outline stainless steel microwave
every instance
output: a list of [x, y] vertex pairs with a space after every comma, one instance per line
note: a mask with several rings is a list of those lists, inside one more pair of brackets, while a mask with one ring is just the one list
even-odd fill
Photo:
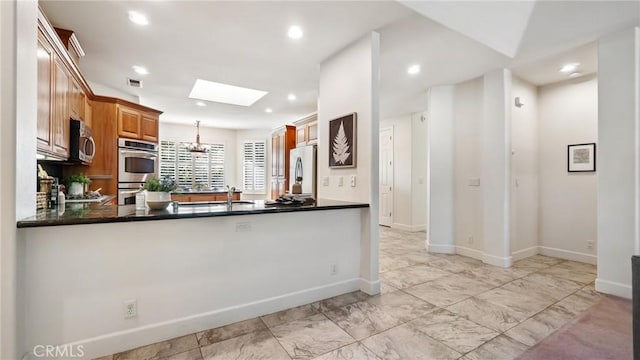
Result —
[[70, 119], [70, 134], [69, 157], [69, 161], [76, 162], [80, 162], [87, 165], [91, 163], [95, 155], [96, 147], [92, 134], [91, 128], [82, 121], [80, 120]]

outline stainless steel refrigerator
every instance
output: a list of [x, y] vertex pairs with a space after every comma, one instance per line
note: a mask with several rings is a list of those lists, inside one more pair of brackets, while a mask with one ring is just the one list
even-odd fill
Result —
[[293, 185], [300, 182], [302, 189], [302, 195], [307, 196], [312, 196], [315, 200], [316, 196], [316, 185], [317, 181], [316, 176], [316, 165], [317, 153], [315, 145], [311, 145], [307, 146], [299, 147], [290, 150], [289, 188], [289, 192], [293, 194]]

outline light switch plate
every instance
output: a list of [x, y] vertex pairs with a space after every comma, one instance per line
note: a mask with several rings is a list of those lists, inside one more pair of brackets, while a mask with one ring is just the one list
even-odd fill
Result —
[[480, 179], [478, 178], [469, 178], [468, 181], [468, 186], [480, 186]]
[[343, 176], [338, 176], [338, 186], [341, 187], [343, 186]]
[[351, 175], [350, 180], [350, 186], [352, 187], [356, 187], [356, 175]]
[[324, 186], [328, 186], [329, 184], [329, 178], [328, 176], [324, 176], [322, 179], [322, 185]]

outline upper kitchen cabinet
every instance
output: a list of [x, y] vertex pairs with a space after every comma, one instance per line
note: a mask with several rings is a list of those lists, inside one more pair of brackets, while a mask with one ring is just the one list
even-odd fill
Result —
[[144, 140], [152, 142], [158, 142], [158, 128], [159, 112], [149, 112], [122, 105], [118, 105], [118, 112], [117, 116], [118, 126], [118, 136], [128, 138]]
[[293, 123], [296, 127], [296, 147], [301, 146], [316, 144], [318, 140], [318, 129], [317, 114], [313, 114], [300, 120]]
[[[37, 92], [38, 96], [37, 113], [37, 149], [38, 153], [52, 159], [66, 160], [69, 155], [70, 118], [83, 120], [86, 116], [85, 112], [87, 95], [90, 91], [89, 87], [57, 34], [41, 11], [38, 16], [37, 41]], [[77, 43], [76, 48], [81, 49]]]

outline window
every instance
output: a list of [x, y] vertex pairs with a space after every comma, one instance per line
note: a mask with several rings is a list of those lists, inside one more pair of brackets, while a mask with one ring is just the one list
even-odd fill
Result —
[[243, 145], [243, 191], [249, 193], [255, 193], [264, 194], [266, 190], [266, 141], [245, 141]]
[[198, 157], [192, 156], [187, 149], [188, 143], [183, 143], [171, 141], [160, 141], [160, 176], [170, 176], [176, 180], [178, 186], [185, 187], [190, 187], [196, 185], [200, 185], [213, 188], [225, 186], [225, 148], [224, 144], [206, 144], [209, 148], [209, 152]]

